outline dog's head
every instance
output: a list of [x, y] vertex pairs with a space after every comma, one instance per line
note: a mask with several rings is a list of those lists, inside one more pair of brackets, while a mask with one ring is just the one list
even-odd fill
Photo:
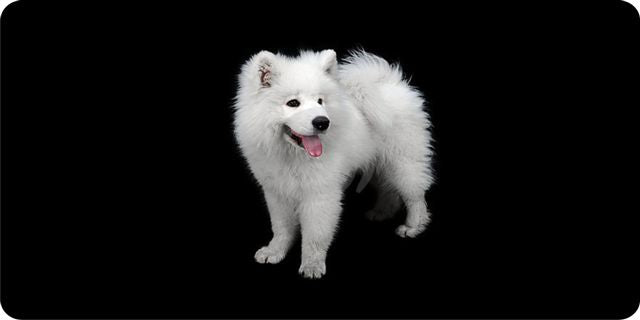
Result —
[[239, 97], [251, 97], [251, 101], [241, 104], [254, 109], [255, 117], [261, 117], [260, 121], [264, 121], [267, 126], [275, 129], [282, 140], [296, 148], [303, 148], [311, 157], [319, 157], [322, 153], [322, 136], [332, 129], [332, 109], [338, 105], [337, 66], [336, 53], [332, 50], [325, 50], [321, 52], [303, 52], [297, 57], [289, 57], [264, 51], [254, 55], [244, 67], [240, 77], [240, 88]]

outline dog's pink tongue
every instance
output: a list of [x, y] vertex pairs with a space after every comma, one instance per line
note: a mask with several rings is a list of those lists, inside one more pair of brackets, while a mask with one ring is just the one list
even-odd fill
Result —
[[314, 136], [299, 136], [302, 140], [303, 146], [310, 156], [315, 157], [319, 157], [322, 153], [322, 144], [319, 137], [316, 135], [312, 135]]

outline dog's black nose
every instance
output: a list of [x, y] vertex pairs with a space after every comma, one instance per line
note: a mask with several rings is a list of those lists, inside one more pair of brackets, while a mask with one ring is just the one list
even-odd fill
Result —
[[317, 129], [323, 131], [327, 129], [329, 127], [330, 121], [327, 117], [323, 116], [318, 116], [312, 120], [312, 125]]

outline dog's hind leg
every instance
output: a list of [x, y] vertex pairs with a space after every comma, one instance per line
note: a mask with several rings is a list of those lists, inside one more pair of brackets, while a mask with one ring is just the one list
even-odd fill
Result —
[[423, 232], [430, 221], [430, 214], [427, 209], [427, 205], [425, 199], [413, 198], [407, 198], [405, 202], [407, 209], [407, 216], [404, 224], [399, 226], [396, 230], [396, 233], [401, 237], [414, 237]]
[[425, 193], [431, 181], [431, 178], [427, 162], [400, 156], [394, 159], [394, 160], [386, 174], [389, 183], [393, 184], [404, 202], [406, 207], [407, 215], [404, 224], [400, 225], [396, 230], [397, 234], [402, 237], [414, 237], [423, 232], [430, 221], [430, 214], [427, 208], [425, 197]]
[[255, 255], [255, 260], [260, 263], [265, 263], [274, 264], [279, 262], [283, 259], [293, 243], [297, 234], [298, 226], [298, 221], [294, 214], [294, 206], [285, 199], [275, 193], [265, 190], [265, 197], [270, 215], [273, 234], [273, 238], [268, 245], [258, 250]]

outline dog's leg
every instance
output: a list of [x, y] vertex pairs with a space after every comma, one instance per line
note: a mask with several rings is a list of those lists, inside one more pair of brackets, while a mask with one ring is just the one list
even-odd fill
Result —
[[427, 166], [424, 162], [413, 160], [409, 158], [396, 158], [396, 162], [391, 164], [386, 173], [386, 177], [389, 183], [393, 185], [398, 192], [405, 204], [407, 213], [405, 223], [397, 228], [396, 232], [399, 236], [412, 238], [423, 232], [430, 221], [430, 216], [425, 199], [425, 193], [431, 181], [430, 172], [426, 170]]
[[341, 193], [337, 192], [315, 195], [310, 196], [301, 203], [299, 209], [302, 237], [302, 261], [298, 272], [307, 278], [320, 278], [325, 274], [326, 270], [325, 261], [328, 249], [335, 233], [341, 210]]
[[430, 221], [430, 215], [427, 209], [426, 200], [419, 198], [405, 198], [405, 204], [407, 208], [407, 216], [404, 224], [399, 226], [396, 230], [396, 233], [401, 237], [410, 237], [412, 238], [423, 232]]
[[256, 261], [260, 263], [267, 263], [274, 264], [280, 262], [285, 256], [295, 239], [298, 227], [298, 222], [294, 214], [293, 205], [281, 197], [274, 193], [265, 190], [265, 197], [270, 215], [273, 234], [273, 237], [268, 246], [263, 247], [256, 252], [255, 257]]

